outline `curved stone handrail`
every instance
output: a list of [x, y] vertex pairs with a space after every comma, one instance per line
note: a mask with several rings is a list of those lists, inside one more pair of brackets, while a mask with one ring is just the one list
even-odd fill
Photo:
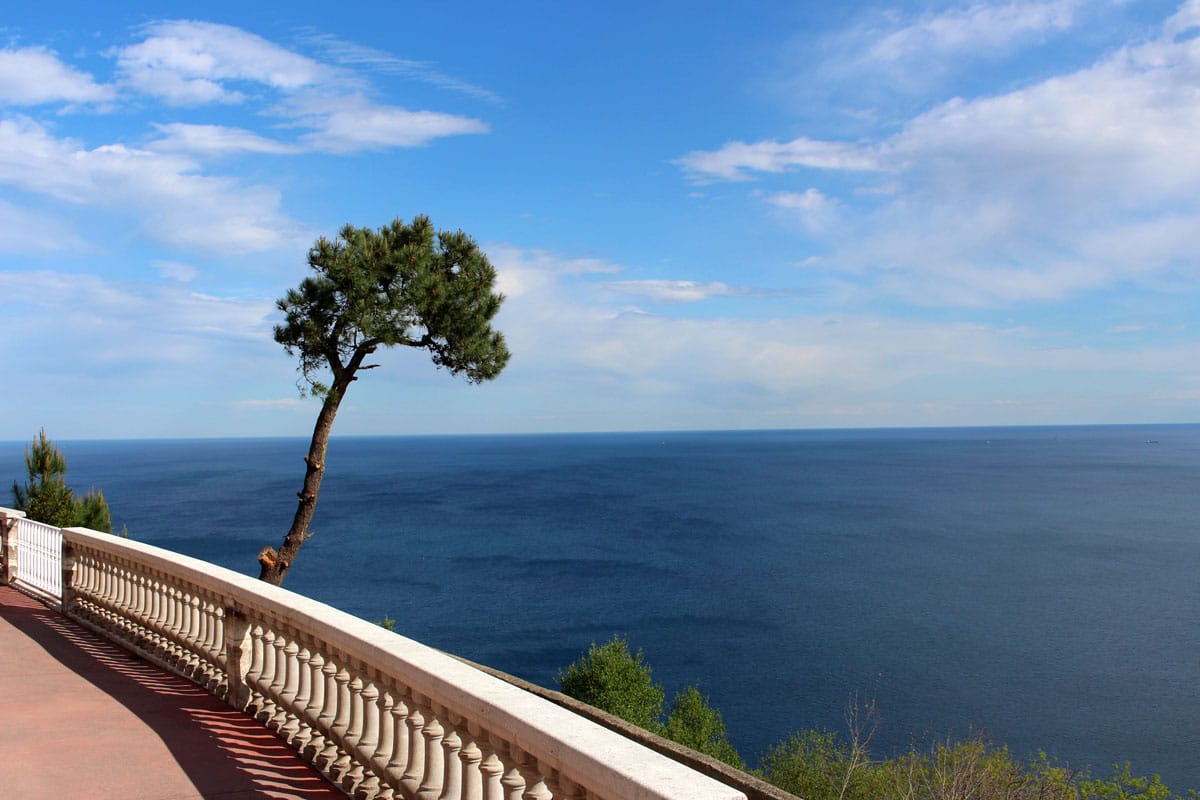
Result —
[[259, 719], [355, 798], [416, 798], [420, 800], [614, 800], [621, 798], [695, 798], [699, 800], [744, 800], [745, 795], [582, 717], [434, 649], [313, 600], [214, 565], [156, 547], [80, 528], [63, 529], [63, 612], [88, 627], [189, 678]]

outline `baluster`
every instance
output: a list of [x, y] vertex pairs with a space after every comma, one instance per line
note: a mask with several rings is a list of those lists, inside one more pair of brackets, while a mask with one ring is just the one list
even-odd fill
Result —
[[379, 696], [376, 700], [376, 725], [378, 729], [378, 741], [367, 765], [371, 772], [366, 781], [366, 786], [377, 800], [389, 800], [393, 794], [388, 779], [388, 763], [394, 751], [391, 741], [396, 732], [391, 715], [392, 706], [396, 705], [396, 700], [386, 686], [381, 684], [384, 676], [380, 675], [376, 686]]
[[319, 720], [322, 746], [321, 751], [315, 755], [313, 761], [322, 771], [327, 773], [337, 757], [337, 745], [333, 729], [334, 721], [338, 712], [339, 694], [337, 679], [339, 667], [332, 654], [326, 657], [322, 670], [324, 677], [324, 702]]
[[480, 769], [483, 779], [484, 800], [504, 800], [504, 794], [505, 788], [502, 781], [505, 770], [500, 754], [507, 749], [507, 744], [490, 732], [483, 741], [486, 749], [484, 757], [480, 764]]
[[105, 607], [107, 599], [107, 570], [95, 553], [89, 553], [88, 559], [92, 587], [89, 600], [89, 609], [93, 623], [102, 628], [107, 630], [107, 616]]
[[350, 767], [350, 757], [347, 751], [353, 746], [347, 742], [346, 734], [349, 728], [353, 705], [350, 687], [351, 675], [347, 668], [339, 665], [335, 675], [336, 687], [336, 715], [331, 726], [331, 738], [336, 745], [334, 757], [327, 770], [335, 783], [339, 783]]
[[146, 606], [147, 596], [146, 577], [137, 571], [132, 577], [134, 581], [130, 619], [130, 637], [135, 646], [141, 646], [144, 638], [143, 632], [144, 628], [144, 610]]
[[187, 588], [184, 592], [180, 635], [184, 649], [183, 655], [184, 661], [183, 667], [187, 676], [195, 681], [199, 682], [197, 678], [201, 670], [202, 660], [200, 651], [201, 635], [200, 623], [199, 600], [193, 590]]
[[116, 610], [120, 600], [123, 584], [116, 566], [110, 562], [104, 562], [99, 565], [103, 575], [102, 582], [102, 598], [100, 602], [101, 623], [107, 632], [113, 633], [119, 630], [117, 622], [119, 615]]
[[197, 667], [194, 679], [207, 690], [212, 691], [213, 667], [214, 663], [212, 641], [213, 626], [210, 614], [211, 610], [210, 600], [202, 594], [197, 593], [195, 597], [195, 618], [196, 631], [195, 636], [198, 650]]
[[538, 758], [537, 763], [537, 768], [542, 777], [543, 786], [546, 791], [542, 797], [549, 798], [559, 798], [563, 795], [563, 791], [560, 780], [562, 775], [550, 764]]
[[117, 637], [125, 640], [129, 640], [129, 634], [132, 628], [129, 620], [133, 606], [135, 605], [136, 585], [134, 577], [123, 564], [114, 564], [113, 569], [119, 585], [119, 600], [114, 608], [113, 625], [112, 629]]
[[98, 586], [99, 575], [96, 570], [96, 564], [94, 556], [86, 546], [81, 545], [77, 547], [77, 573], [81, 583], [77, 590], [78, 600], [85, 611], [88, 620], [94, 624], [99, 624], [95, 614], [96, 606], [95, 602]]
[[521, 796], [521, 800], [551, 800], [552, 796], [545, 782], [545, 775], [541, 772], [539, 762], [527, 753], [523, 753], [517, 763], [526, 787]]
[[173, 584], [163, 583], [163, 598], [164, 604], [163, 613], [162, 636], [166, 653], [166, 660], [172, 670], [178, 670], [185, 655], [185, 649], [183, 645], [181, 631], [183, 619], [183, 592], [179, 587]]
[[249, 714], [257, 718], [258, 713], [263, 709], [264, 699], [261, 693], [260, 682], [264, 667], [264, 653], [265, 647], [263, 639], [264, 631], [262, 625], [256, 622], [251, 629], [250, 636], [251, 658], [250, 665], [246, 672], [244, 680], [247, 693], [247, 701], [244, 710]]
[[129, 613], [126, 620], [129, 641], [136, 646], [140, 646], [142, 637], [143, 626], [142, 621], [144, 605], [147, 596], [145, 582], [145, 576], [131, 567], [127, 567], [130, 571], [131, 592]]
[[410, 797], [415, 794], [422, 782], [425, 769], [425, 745], [422, 733], [425, 723], [425, 716], [423, 712], [424, 698], [413, 691], [409, 714], [407, 719], [409, 750], [406, 768], [401, 780], [401, 784], [406, 795]]
[[165, 614], [165, 587], [159, 578], [153, 575], [150, 578], [150, 600], [148, 608], [146, 627], [150, 643], [150, 653], [160, 661], [165, 660], [167, 649], [165, 636], [162, 632], [161, 622]]
[[300, 722], [299, 711], [302, 707], [297, 700], [300, 687], [301, 666], [298, 657], [300, 648], [290, 630], [287, 640], [282, 652], [286, 674], [280, 696], [281, 700], [280, 707], [284, 715], [278, 731], [284, 740], [290, 743], [298, 732]]
[[373, 761], [380, 737], [380, 699], [382, 694], [368, 672], [360, 681], [361, 688], [357, 693], [358, 698], [354, 704], [354, 711], [360, 719], [356, 724], [352, 718], [349, 738], [353, 745], [352, 753], [353, 765], [344, 785], [344, 790], [352, 796], [358, 797], [361, 789], [365, 797], [373, 798], [378, 791], [379, 782]]
[[104, 608], [105, 628], [119, 638], [121, 627], [120, 620], [122, 616], [127, 588], [123, 571], [119, 565], [109, 562], [105, 564], [106, 584]]
[[195, 680], [200, 664], [200, 660], [197, 650], [198, 621], [196, 617], [196, 597], [190, 590], [181, 588], [179, 636], [182, 649], [180, 669], [186, 677]]
[[460, 753], [463, 747], [463, 741], [458, 729], [463, 720], [445, 710], [444, 716], [447, 722], [447, 729], [442, 741], [442, 746], [444, 755], [443, 782], [442, 790], [436, 800], [458, 800], [461, 796], [463, 762], [460, 757]]
[[272, 663], [272, 670], [270, 674], [270, 683], [267, 690], [272, 706], [271, 715], [263, 722], [269, 729], [278, 732], [286, 721], [286, 711], [282, 695], [287, 677], [287, 660], [284, 651], [287, 641], [284, 634], [276, 631], [272, 625], [271, 637]]
[[176, 628], [178, 621], [178, 591], [174, 585], [163, 582], [159, 585], [162, 605], [159, 629], [164, 661], [173, 668], [177, 661], [179, 653]]
[[305, 643], [297, 642], [298, 649], [295, 655], [298, 674], [298, 685], [292, 705], [292, 712], [294, 716], [294, 728], [289, 731], [288, 742], [295, 750], [302, 752], [305, 746], [311, 737], [311, 731], [307, 711], [312, 692], [311, 652]]
[[[213, 633], [212, 638], [208, 687], [210, 691], [227, 696], [230, 687], [236, 685], [229, 669], [220, 666], [227, 663], [224, 657], [226, 650], [226, 638], [236, 633], [241, 641], [244, 637], [244, 629], [226, 631], [226, 626], [229, 622], [223, 605], [210, 600], [209, 605], [209, 618]], [[235, 666], [238, 670], [236, 682], [239, 686], [244, 679], [241, 662]], [[223, 684], [224, 692], [218, 690]]]
[[504, 774], [501, 781], [504, 791], [504, 800], [521, 800], [525, 786], [525, 781], [518, 766], [514, 764]]
[[444, 735], [444, 729], [439, 719], [438, 708], [431, 703], [425, 706], [430, 712], [428, 721], [422, 731], [425, 742], [425, 774], [417, 793], [417, 800], [437, 800], [444, 780], [444, 768], [445, 764], [441, 745]]
[[465, 726], [466, 736], [460, 753], [462, 780], [461, 794], [462, 800], [483, 800], [483, 783], [484, 775], [481, 769], [481, 763], [483, 759], [483, 753], [478, 743], [483, 734], [480, 726], [472, 721], [468, 721]]
[[562, 800], [588, 800], [588, 793], [581, 785], [572, 780], [558, 773], [558, 783], [560, 788], [555, 790], [555, 797], [558, 798], [561, 792]]
[[276, 706], [271, 690], [276, 673], [275, 633], [267, 624], [262, 627], [262, 671], [257, 681], [262, 702], [255, 715], [256, 719], [264, 725], [268, 724], [274, 715]]
[[392, 746], [391, 754], [386, 766], [385, 775], [389, 786], [395, 794], [401, 792], [401, 783], [408, 760], [409, 752], [409, 728], [407, 722], [410, 711], [409, 706], [405, 699], [402, 688], [393, 682], [389, 690], [393, 703], [391, 708]]
[[167, 578], [164, 574], [160, 579], [158, 585], [159, 607], [156, 619], [156, 625], [159, 635], [161, 658], [172, 669], [177, 656], [177, 644], [174, 639], [173, 628], [177, 611], [176, 588], [169, 583]]
[[363, 735], [366, 713], [368, 709], [368, 700], [365, 693], [368, 682], [364, 681], [359, 671], [361, 665], [355, 665], [355, 670], [348, 685], [351, 712], [343, 742], [345, 753], [341, 761], [344, 765], [341, 782], [344, 791], [351, 795], [364, 775], [359, 746]]
[[144, 634], [147, 640], [147, 648], [152, 655], [158, 656], [161, 649], [161, 638], [158, 632], [158, 623], [161, 598], [159, 580], [150, 574], [147, 578], [147, 600], [144, 617]]
[[320, 721], [325, 701], [325, 676], [323, 670], [325, 659], [318, 649], [309, 650], [308, 664], [311, 687], [304, 713], [306, 735], [302, 745], [298, 749], [304, 759], [313, 762], [325, 744], [324, 732]]
[[96, 626], [103, 627], [103, 619], [98, 615], [99, 610], [97, 601], [103, 577], [94, 554], [85, 548], [80, 548], [80, 564], [85, 568], [83, 573], [86, 583], [86, 595], [80, 598], [84, 604], [89, 621]]

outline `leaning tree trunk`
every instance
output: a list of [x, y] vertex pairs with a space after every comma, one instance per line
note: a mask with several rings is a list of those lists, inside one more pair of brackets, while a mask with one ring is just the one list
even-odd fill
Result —
[[341, 386], [335, 385], [326, 397], [314, 428], [308, 455], [304, 459], [307, 466], [302, 490], [297, 493], [298, 504], [292, 525], [278, 551], [269, 546], [263, 547], [258, 556], [260, 567], [260, 579], [274, 585], [281, 585], [304, 541], [312, 535], [307, 531], [314, 513], [318, 495], [324, 472], [326, 451], [333, 422], [349, 382]]

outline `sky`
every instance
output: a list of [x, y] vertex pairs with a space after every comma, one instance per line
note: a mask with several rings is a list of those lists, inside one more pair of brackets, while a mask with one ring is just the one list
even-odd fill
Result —
[[435, 368], [421, 350], [388, 351], [346, 396], [334, 435], [1193, 422], [1200, 419], [1200, 0], [1026, 0], [881, 4], [852, 2], [364, 3], [215, 3], [22, 3], [7, 10], [0, 28], [0, 440], [30, 440], [42, 426], [56, 439], [308, 435], [318, 406], [298, 393], [296, 363], [272, 339], [276, 299], [305, 277], [307, 248], [347, 223], [374, 227], [426, 213], [440, 229], [467, 231], [489, 254], [506, 300], [496, 321], [514, 356], [499, 379], [476, 387]]

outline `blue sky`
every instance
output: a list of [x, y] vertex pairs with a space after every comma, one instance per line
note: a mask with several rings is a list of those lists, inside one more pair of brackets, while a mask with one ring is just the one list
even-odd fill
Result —
[[473, 387], [437, 371], [420, 351], [392, 352], [347, 395], [334, 434], [1183, 422], [1200, 418], [1200, 1], [1014, 0], [896, 4], [788, 2], [203, 4], [143, 3], [136, 12], [91, 4], [26, 4], [7, 13], [0, 34], [0, 359], [5, 374], [0, 439], [29, 439], [43, 425], [54, 438], [298, 435], [310, 432], [317, 407], [297, 394], [295, 364], [272, 340], [273, 301], [304, 276], [307, 246], [346, 223], [376, 226], [425, 212], [437, 226], [471, 232], [496, 264], [507, 299], [497, 322], [515, 355], [498, 381]]

